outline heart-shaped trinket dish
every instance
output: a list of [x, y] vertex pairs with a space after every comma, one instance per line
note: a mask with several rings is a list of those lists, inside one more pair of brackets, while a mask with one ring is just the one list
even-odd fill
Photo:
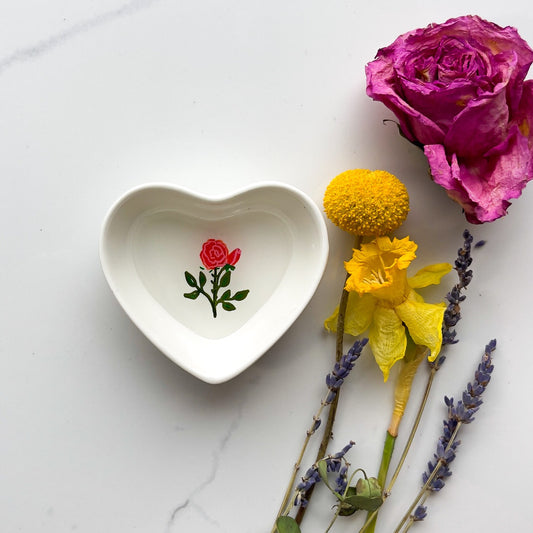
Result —
[[120, 198], [110, 210], [104, 222], [100, 245], [100, 257], [104, 273], [113, 293], [129, 317], [151, 342], [175, 363], [198, 378], [209, 383], [221, 383], [234, 377], [251, 365], [281, 337], [301, 313], [315, 292], [326, 265], [328, 252], [327, 232], [321, 212], [303, 192], [285, 184], [268, 182], [252, 186], [225, 197], [207, 197], [170, 184], [148, 184], [133, 189]]

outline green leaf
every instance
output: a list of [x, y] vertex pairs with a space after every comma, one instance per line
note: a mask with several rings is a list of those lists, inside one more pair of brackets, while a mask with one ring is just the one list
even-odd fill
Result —
[[340, 502], [340, 507], [339, 516], [350, 516], [354, 514], [358, 509], [352, 502], [351, 504], [351, 499], [356, 495], [356, 491], [355, 487], [348, 487], [345, 498]]
[[185, 297], [189, 299], [195, 300], [199, 295], [200, 294], [199, 291], [194, 291], [190, 293], [185, 293], [184, 296]]
[[200, 272], [199, 275], [199, 283], [201, 288], [203, 288], [205, 285], [207, 280], [206, 276], [204, 272]]
[[231, 291], [229, 289], [225, 291], [220, 298], [220, 300], [225, 300], [229, 299], [231, 295]]
[[223, 303], [222, 301], [222, 306], [224, 310], [228, 311], [232, 311], [236, 309], [236, 308], [233, 304], [224, 301]]
[[357, 483], [355, 489], [355, 494], [350, 490], [355, 487], [350, 487], [347, 496], [344, 501], [345, 503], [358, 509], [362, 509], [371, 512], [375, 511], [382, 505], [383, 501], [381, 488], [376, 478], [361, 478]]
[[318, 471], [321, 478], [328, 485], [328, 481], [327, 476], [328, 476], [327, 469], [327, 463], [324, 458], [318, 462]]
[[249, 292], [249, 290], [242, 290], [235, 293], [232, 299], [237, 301], [241, 301], [245, 299], [247, 296]]
[[192, 274], [187, 271], [185, 271], [185, 278], [188, 285], [192, 287], [196, 287], [198, 286], [195, 278]]
[[276, 523], [277, 529], [279, 533], [301, 533], [298, 523], [291, 517], [287, 516], [282, 516], [277, 519]]
[[227, 270], [222, 276], [219, 281], [219, 286], [222, 287], [227, 287], [229, 284], [231, 280], [231, 271]]

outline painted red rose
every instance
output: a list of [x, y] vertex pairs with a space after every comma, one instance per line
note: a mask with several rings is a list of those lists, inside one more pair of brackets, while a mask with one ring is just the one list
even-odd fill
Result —
[[241, 255], [241, 251], [238, 247], [229, 254], [227, 260], [227, 264], [234, 266], [238, 261]]
[[201, 261], [206, 268], [210, 270], [217, 267], [222, 267], [228, 263], [228, 249], [223, 241], [214, 239], [208, 239], [202, 246], [202, 250], [200, 254]]

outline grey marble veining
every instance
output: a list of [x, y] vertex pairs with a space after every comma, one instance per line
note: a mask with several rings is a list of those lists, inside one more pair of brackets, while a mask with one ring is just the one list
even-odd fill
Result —
[[33, 60], [52, 50], [57, 47], [65, 44], [70, 40], [81, 34], [86, 33], [95, 28], [109, 24], [119, 19], [130, 16], [136, 13], [149, 8], [162, 0], [132, 0], [118, 8], [102, 12], [97, 14], [92, 17], [72, 25], [60, 32], [50, 35], [49, 37], [15, 50], [0, 58], [0, 74], [2, 74], [5, 70], [18, 63]]
[[[236, 415], [229, 425], [226, 431], [220, 438], [212, 452], [210, 470], [201, 482], [192, 490], [187, 498], [173, 509], [170, 516], [164, 533], [175, 533], [180, 531], [179, 521], [181, 513], [191, 509], [202, 516], [202, 518], [214, 526], [217, 530], [226, 531], [217, 521], [211, 518], [208, 508], [198, 502], [199, 497], [205, 488], [215, 481], [224, 452], [227, 447], [230, 443], [233, 435], [241, 423], [243, 406], [241, 402], [236, 411]], [[197, 457], [196, 460], [201, 460]]]

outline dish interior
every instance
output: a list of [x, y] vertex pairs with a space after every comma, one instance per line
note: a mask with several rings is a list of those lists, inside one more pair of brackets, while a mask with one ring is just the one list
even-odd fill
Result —
[[[293, 245], [287, 223], [278, 214], [262, 210], [247, 211], [237, 214], [228, 214], [216, 221], [187, 215], [175, 210], [155, 210], [140, 214], [131, 228], [129, 243], [131, 249], [130, 256], [139, 279], [148, 293], [176, 320], [195, 333], [206, 338], [215, 339], [227, 336], [240, 328], [255, 314], [275, 290], [286, 272], [292, 252]], [[241, 255], [231, 276], [231, 282], [226, 291], [249, 290], [247, 297], [242, 301], [233, 303], [235, 310], [226, 311], [219, 306], [215, 318], [209, 302], [202, 294], [193, 301], [183, 296], [193, 290], [186, 282], [185, 271], [189, 272], [197, 278], [202, 270], [208, 278], [204, 289], [210, 295], [212, 287], [212, 275], [201, 262], [200, 255], [202, 244], [210, 238], [223, 241], [230, 251], [236, 248], [241, 249]], [[219, 295], [225, 289], [219, 289]]]

